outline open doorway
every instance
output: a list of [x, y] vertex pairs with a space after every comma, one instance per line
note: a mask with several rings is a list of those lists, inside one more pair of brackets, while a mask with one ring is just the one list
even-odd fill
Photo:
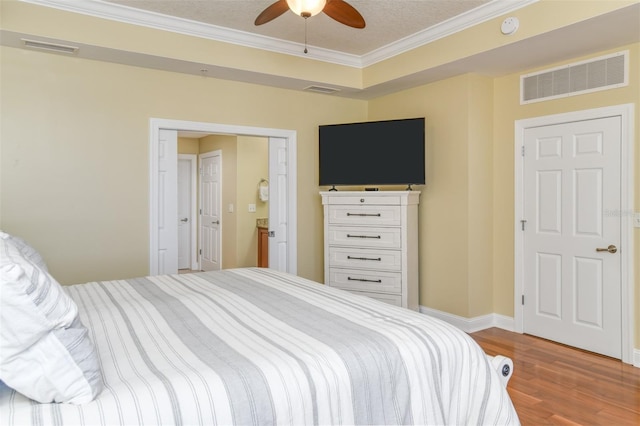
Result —
[[[251, 136], [219, 135], [179, 131], [178, 136], [179, 171], [178, 176], [179, 224], [178, 267], [180, 274], [200, 269], [204, 271], [242, 267], [268, 266], [268, 239], [259, 238], [268, 232], [269, 181], [268, 138]], [[181, 181], [180, 165], [186, 155], [198, 158], [196, 180], [197, 208], [190, 217], [182, 213], [188, 188]], [[200, 260], [200, 265], [191, 266], [179, 261], [187, 257], [184, 230], [189, 223], [196, 226], [198, 236], [193, 242], [194, 247], [198, 245], [196, 260]]]
[[158, 119], [150, 119], [150, 271], [150, 275], [177, 273], [177, 207], [174, 202], [177, 198], [176, 185], [166, 184], [172, 182], [177, 173], [177, 132], [196, 132], [220, 135], [232, 135], [268, 138], [269, 176], [264, 179], [274, 183], [270, 186], [268, 212], [270, 237], [268, 242], [269, 264], [271, 268], [292, 273], [297, 273], [297, 251], [296, 150], [296, 132], [291, 130], [252, 127]]

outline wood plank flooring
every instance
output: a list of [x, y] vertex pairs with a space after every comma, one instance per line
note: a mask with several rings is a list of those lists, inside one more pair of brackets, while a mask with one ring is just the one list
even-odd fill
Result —
[[514, 363], [514, 371], [507, 388], [523, 425], [605, 425], [609, 426], [628, 425], [640, 426], [640, 369], [613, 359], [527, 335], [518, 334], [495, 328], [470, 334], [489, 355], [501, 355], [510, 357]]

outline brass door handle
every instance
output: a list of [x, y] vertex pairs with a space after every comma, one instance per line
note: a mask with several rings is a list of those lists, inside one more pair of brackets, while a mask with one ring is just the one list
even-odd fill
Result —
[[603, 252], [616, 253], [617, 251], [617, 247], [614, 245], [610, 245], [606, 248], [596, 248], [596, 251], [599, 252]]

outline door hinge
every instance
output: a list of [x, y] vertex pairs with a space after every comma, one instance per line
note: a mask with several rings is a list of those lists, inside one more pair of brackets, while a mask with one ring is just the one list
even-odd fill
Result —
[[275, 231], [268, 231], [268, 237], [275, 237]]
[[526, 296], [522, 295], [521, 300], [521, 304], [523, 305], [525, 304], [524, 299], [525, 301], [525, 297]]
[[199, 254], [202, 255], [202, 249], [199, 249]]
[[523, 232], [525, 229], [526, 224], [527, 220], [523, 219], [522, 221], [521, 219], [521, 228]]
[[524, 158], [525, 154], [525, 148], [524, 144], [521, 148], [521, 154]]
[[200, 213], [198, 214], [202, 215], [202, 209], [199, 209], [199, 210]]

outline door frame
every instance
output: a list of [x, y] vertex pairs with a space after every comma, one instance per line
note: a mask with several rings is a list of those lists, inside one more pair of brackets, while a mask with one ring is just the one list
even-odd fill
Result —
[[[287, 170], [286, 199], [286, 209], [287, 221], [286, 225], [287, 241], [286, 258], [287, 256], [287, 272], [297, 275], [297, 132], [293, 130], [235, 125], [156, 118], [149, 118], [149, 257], [149, 275], [158, 275], [159, 265], [158, 250], [159, 244], [157, 232], [160, 217], [158, 209], [160, 194], [160, 183], [158, 179], [159, 134], [161, 129], [199, 132], [213, 134], [238, 135], [285, 139], [287, 151], [286, 166]], [[270, 167], [269, 174], [270, 183], [275, 181], [277, 172]]]
[[[223, 233], [223, 228], [224, 222], [222, 212], [223, 186], [222, 182], [223, 176], [222, 169], [223, 171], [223, 161], [222, 150], [218, 149], [200, 154], [197, 155], [198, 161], [198, 168], [199, 196], [198, 211], [202, 212], [202, 207], [203, 191], [202, 178], [203, 174], [202, 169], [202, 159], [216, 156], [219, 157], [220, 165], [219, 189], [220, 201], [217, 214], [219, 218], [218, 239], [217, 247], [219, 268], [222, 269], [223, 255], [222, 249]], [[199, 222], [198, 233], [200, 245], [202, 242], [202, 213], [198, 215]]]
[[191, 242], [190, 249], [190, 269], [195, 270], [199, 270], [198, 242], [197, 236], [198, 224], [197, 206], [198, 200], [197, 188], [198, 186], [198, 164], [197, 155], [193, 154], [178, 154], [178, 160], [189, 160], [191, 168], [190, 179], [191, 194], [189, 214]]
[[621, 302], [622, 362], [633, 364], [634, 346], [635, 301], [634, 296], [634, 248], [633, 241], [634, 171], [634, 104], [619, 105], [517, 120], [515, 124], [514, 173], [515, 182], [514, 231], [514, 331], [524, 333], [524, 312], [521, 299], [524, 287], [524, 240], [520, 220], [524, 219], [524, 158], [522, 154], [525, 131], [530, 128], [617, 116], [621, 117], [621, 207], [620, 211], [621, 233]]

